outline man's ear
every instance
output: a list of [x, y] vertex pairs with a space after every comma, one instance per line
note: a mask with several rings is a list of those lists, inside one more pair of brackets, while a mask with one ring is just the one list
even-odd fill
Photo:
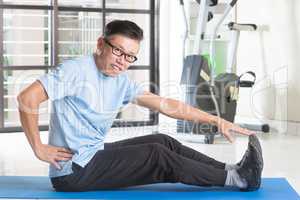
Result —
[[104, 47], [104, 37], [102, 36], [98, 38], [97, 43], [97, 49], [101, 50], [102, 51]]

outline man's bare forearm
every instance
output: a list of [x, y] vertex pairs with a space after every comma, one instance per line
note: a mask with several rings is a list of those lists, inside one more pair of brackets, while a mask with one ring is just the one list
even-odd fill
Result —
[[198, 123], [207, 123], [218, 126], [219, 131], [231, 142], [233, 142], [233, 139], [231, 135], [233, 131], [234, 132], [246, 135], [254, 134], [254, 132], [242, 128], [226, 120], [208, 113], [184, 103], [177, 100], [166, 98], [161, 97], [150, 92], [144, 92], [144, 94], [139, 96], [135, 101], [138, 105], [146, 107], [152, 110], [157, 111], [170, 117], [183, 120], [192, 121]]
[[184, 103], [177, 100], [167, 98], [163, 98], [163, 100], [160, 104], [160, 108], [159, 112], [160, 112], [168, 116], [173, 118], [191, 121], [205, 123], [214, 124], [218, 124], [218, 120], [222, 120], [216, 116], [210, 114], [201, 110]]
[[19, 104], [19, 111], [21, 124], [27, 138], [34, 152], [35, 152], [38, 147], [42, 144], [40, 137], [38, 125], [38, 106], [34, 105], [31, 104], [25, 101], [23, 101], [19, 96], [18, 100]]

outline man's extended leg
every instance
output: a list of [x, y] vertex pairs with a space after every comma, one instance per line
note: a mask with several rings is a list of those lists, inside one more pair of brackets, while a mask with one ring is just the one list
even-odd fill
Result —
[[138, 185], [165, 182], [178, 182], [195, 185], [204, 186], [224, 186], [227, 173], [224, 169], [219, 169], [207, 164], [184, 157], [160, 144], [156, 143], [152, 144], [142, 144], [102, 150], [97, 153], [85, 168], [81, 168], [75, 165], [77, 169], [72, 169], [75, 171], [74, 174], [64, 177], [59, 181], [54, 181], [54, 187], [60, 191], [78, 191], [95, 190], [117, 188]]
[[118, 188], [136, 185], [164, 182], [180, 182], [188, 184], [203, 186], [231, 186], [238, 187], [246, 191], [253, 190], [257, 190], [260, 186], [261, 182], [261, 174], [263, 167], [263, 161], [261, 149], [258, 139], [254, 136], [250, 136], [249, 143], [249, 152], [241, 164], [241, 168], [237, 170], [232, 170], [228, 171], [216, 168], [210, 165], [204, 164], [182, 156], [157, 143], [149, 144], [134, 145], [112, 149], [102, 150], [97, 153], [84, 169], [74, 163], [73, 168], [74, 173], [65, 177], [51, 178], [52, 182], [55, 189], [59, 191], [80, 191], [106, 189]]
[[186, 146], [180, 143], [180, 142], [173, 138], [167, 135], [163, 134], [151, 134], [153, 135], [149, 135], [137, 137], [119, 141], [112, 143], [105, 143], [105, 149], [119, 148], [122, 147], [133, 145], [141, 144], [158, 143], [164, 146], [170, 150], [175, 152], [178, 154], [183, 156], [194, 160], [200, 162], [214, 166], [215, 168], [224, 169], [225, 167], [225, 163], [221, 162], [218, 161], [204, 154]]

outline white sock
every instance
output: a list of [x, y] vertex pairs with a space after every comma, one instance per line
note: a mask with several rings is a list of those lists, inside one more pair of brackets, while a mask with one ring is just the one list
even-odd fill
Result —
[[234, 164], [225, 164], [225, 170], [227, 171], [232, 170], [236, 170], [240, 167], [238, 165]]
[[225, 183], [225, 186], [234, 186], [240, 188], [245, 188], [247, 187], [247, 183], [245, 179], [240, 177], [240, 176], [237, 172], [236, 170], [229, 170], [228, 172], [227, 170], [227, 175]]

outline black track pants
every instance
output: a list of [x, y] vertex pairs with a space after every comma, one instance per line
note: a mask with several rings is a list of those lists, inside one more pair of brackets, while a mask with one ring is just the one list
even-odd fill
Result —
[[183, 145], [176, 140], [169, 136], [161, 134], [154, 134], [120, 141], [112, 143], [106, 143], [104, 150], [98, 151], [89, 163], [83, 168], [75, 163], [72, 164], [73, 173], [69, 175], [60, 177], [52, 178], [51, 180], [54, 187], [57, 191], [80, 191], [109, 189], [146, 184], [168, 182], [179, 182], [187, 184], [203, 186], [224, 186], [227, 173], [224, 169], [226, 165], [203, 154]]

